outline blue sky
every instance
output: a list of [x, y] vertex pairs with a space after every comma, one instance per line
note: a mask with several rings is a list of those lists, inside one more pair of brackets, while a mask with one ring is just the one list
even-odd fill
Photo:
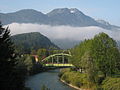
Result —
[[22, 9], [34, 9], [40, 11], [44, 13], [46, 13], [52, 10], [52, 9], [59, 8], [77, 8], [81, 11], [87, 15], [92, 17], [96, 19], [103, 19], [110, 22], [111, 24], [118, 25], [120, 26], [120, 10], [119, 12], [120, 6], [120, 0], [0, 0], [0, 12], [5, 13], [12, 12]]

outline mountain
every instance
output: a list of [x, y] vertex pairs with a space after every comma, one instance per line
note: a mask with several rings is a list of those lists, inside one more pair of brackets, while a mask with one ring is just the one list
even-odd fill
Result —
[[35, 50], [39, 49], [40, 48], [48, 48], [46, 49], [51, 48], [55, 48], [59, 49], [56, 45], [51, 42], [48, 38], [38, 32], [30, 32], [32, 33], [28, 33], [20, 34], [12, 36], [12, 39], [15, 44], [15, 45], [17, 49], [17, 50], [21, 50], [22, 52], [29, 53], [32, 49]]
[[53, 25], [63, 25], [78, 26], [90, 26], [95, 25], [95, 26], [99, 24], [95, 21], [95, 20], [88, 16], [87, 16], [77, 9], [75, 8], [70, 9], [66, 8], [61, 8], [63, 9], [55, 9], [49, 13], [47, 14], [50, 19], [53, 21], [49, 23]]
[[52, 26], [59, 25], [65, 25], [77, 27], [93, 26], [97, 26], [107, 29], [116, 29], [120, 28], [120, 27], [116, 26], [101, 22], [102, 21], [97, 21], [94, 19], [86, 15], [77, 9], [75, 8], [67, 9], [69, 8], [57, 8], [59, 9], [55, 9], [50, 12], [46, 14], [44, 14], [41, 12], [31, 9], [24, 9], [16, 12], [10, 13], [0, 13], [0, 19], [4, 25], [6, 24], [10, 24], [14, 22], [21, 23], [36, 23], [41, 24], [54, 25]]
[[120, 51], [120, 41], [117, 41], [117, 44]]
[[0, 20], [1, 20], [3, 24], [9, 24], [14, 22], [21, 23], [33, 23], [46, 24], [46, 20], [48, 20], [48, 19], [47, 15], [44, 14], [35, 10], [31, 9], [24, 9], [16, 12], [4, 14], [2, 13], [0, 13]]
[[62, 49], [68, 49], [72, 48], [77, 45], [81, 42], [83, 41], [79, 40], [76, 40], [64, 39], [56, 39], [52, 40], [56, 45]]
[[113, 29], [117, 30], [115, 29], [120, 29], [120, 27], [118, 26], [112, 25], [108, 22], [104, 20], [96, 20], [97, 22], [101, 24], [106, 26], [106, 28], [107, 26], [109, 30], [109, 28], [115, 30]]
[[[92, 27], [96, 26], [95, 27], [97, 26], [98, 28], [102, 28], [113, 31], [114, 29], [114, 31], [119, 29], [120, 31], [120, 27], [118, 26], [112, 25], [109, 23], [103, 20], [96, 20], [91, 17], [86, 15], [82, 12], [79, 10], [75, 8], [57, 8], [59, 9], [55, 9], [50, 12], [46, 14], [43, 13], [32, 9], [25, 9], [10, 13], [0, 13], [0, 21], [2, 21], [3, 25], [5, 25], [10, 24], [15, 22], [18, 23], [24, 23], [41, 24], [55, 26], [60, 26], [60, 25], [76, 27], [86, 27], [91, 28], [89, 27], [87, 26], [94, 26]], [[59, 40], [57, 39], [53, 40], [50, 38], [55, 44], [62, 48], [67, 49], [65, 48], [70, 48], [79, 43], [81, 41], [77, 41], [70, 39], [72, 40], [60, 39]], [[93, 31], [91, 29], [89, 30]], [[85, 30], [84, 28], [83, 30]], [[16, 41], [17, 43], [17, 40]]]

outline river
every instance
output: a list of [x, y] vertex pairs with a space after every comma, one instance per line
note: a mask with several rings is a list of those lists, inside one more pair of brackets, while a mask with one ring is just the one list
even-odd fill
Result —
[[59, 82], [58, 72], [59, 74], [59, 69], [55, 69], [57, 70], [52, 70], [45, 72], [34, 75], [29, 77], [26, 81], [26, 87], [29, 87], [33, 90], [41, 90], [41, 87], [44, 85], [48, 87], [49, 88], [51, 89], [49, 90], [74, 90], [74, 89], [64, 84], [60, 81]]

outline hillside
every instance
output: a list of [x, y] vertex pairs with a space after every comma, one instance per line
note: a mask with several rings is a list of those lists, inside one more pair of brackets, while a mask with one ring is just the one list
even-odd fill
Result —
[[12, 36], [12, 39], [15, 44], [15, 45], [17, 49], [18, 50], [19, 50], [25, 53], [28, 53], [32, 50], [36, 50], [40, 48], [47, 48], [45, 49], [52, 48], [58, 48], [56, 45], [51, 42], [48, 38], [41, 34], [37, 32], [30, 32], [32, 33], [28, 33], [20, 34]]

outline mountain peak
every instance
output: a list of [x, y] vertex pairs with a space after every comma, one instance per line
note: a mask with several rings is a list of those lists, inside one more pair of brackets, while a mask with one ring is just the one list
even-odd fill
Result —
[[81, 12], [76, 8], [72, 8], [70, 9], [69, 9], [71, 13]]
[[69, 13], [69, 9], [67, 8], [58, 8], [56, 9], [55, 9], [48, 13], [49, 14], [58, 14], [65, 13]]
[[69, 9], [70, 12], [77, 15], [83, 15], [84, 17], [85, 14], [81, 12], [81, 11], [76, 8], [73, 8]]
[[42, 15], [42, 13], [36, 10], [32, 9], [23, 9], [15, 12], [16, 13], [32, 13], [30, 14], [35, 13], [41, 13]]
[[85, 15], [83, 13], [76, 8], [69, 8], [71, 9], [67, 8], [58, 8], [53, 10], [47, 14], [48, 16], [53, 15], [64, 14], [69, 15], [67, 14], [71, 15], [69, 14], [80, 15]]

